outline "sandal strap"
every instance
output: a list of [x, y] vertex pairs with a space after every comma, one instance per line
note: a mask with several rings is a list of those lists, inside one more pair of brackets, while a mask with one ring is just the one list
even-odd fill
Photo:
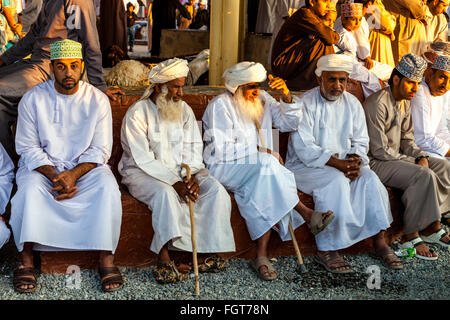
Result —
[[426, 244], [425, 243], [420, 237], [415, 237], [417, 238], [412, 239], [406, 242], [410, 242], [413, 246], [414, 248], [422, 244]]
[[336, 269], [341, 267], [345, 267], [349, 266], [345, 261], [340, 255], [335, 255], [333, 258], [330, 253], [329, 252], [327, 253], [321, 257], [318, 258], [321, 258], [327, 265], [327, 266], [333, 269]]
[[30, 275], [35, 276], [35, 269], [31, 267], [26, 267], [28, 268], [19, 268], [15, 270], [14, 271], [13, 276], [14, 274], [14, 277], [28, 276]]
[[102, 285], [104, 286], [115, 283], [118, 284], [123, 284], [123, 279], [121, 275], [113, 275], [115, 276], [108, 277], [102, 280]]
[[100, 267], [99, 270], [100, 276], [102, 279], [106, 277], [109, 278], [111, 278], [106, 276], [112, 275], [117, 276], [121, 276], [120, 270], [116, 267], [118, 266], [113, 266], [115, 267]]

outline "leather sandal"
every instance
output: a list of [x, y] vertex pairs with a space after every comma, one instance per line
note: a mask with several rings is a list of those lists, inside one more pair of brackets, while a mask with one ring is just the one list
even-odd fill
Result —
[[200, 272], [204, 273], [205, 272], [212, 272], [216, 273], [222, 271], [226, 268], [226, 263], [224, 259], [215, 253], [214, 255], [207, 257], [198, 267]]
[[[417, 237], [415, 238], [410, 240], [403, 243], [398, 243], [398, 247], [401, 249], [410, 248], [414, 248], [422, 244], [426, 244], [425, 243], [421, 238], [422, 237]], [[433, 261], [438, 259], [438, 256], [432, 257], [423, 256], [418, 254], [416, 250], [415, 258], [416, 257], [424, 260], [428, 260]], [[434, 250], [430, 248], [429, 247], [429, 252], [434, 254]]]
[[[385, 252], [374, 250], [375, 251], [369, 253], [369, 257], [370, 256], [375, 259], [380, 260], [389, 268], [398, 270], [403, 269], [403, 264], [400, 258], [397, 257], [394, 253], [391, 248], [388, 248], [389, 252]], [[394, 263], [399, 263], [400, 261], [400, 264], [396, 264]]]
[[[99, 274], [100, 274], [102, 290], [105, 292], [111, 292], [116, 291], [122, 288], [123, 286], [123, 279], [119, 270], [116, 266], [112, 267], [99, 267]], [[113, 284], [119, 284], [119, 286], [115, 288], [112, 288], [106, 289], [106, 286], [111, 285]]]
[[[321, 265], [329, 272], [339, 274], [354, 273], [354, 272], [350, 267], [337, 252], [327, 252], [322, 257], [316, 254], [313, 258], [314, 261]], [[338, 270], [336, 269], [341, 268], [344, 267], [349, 267], [349, 269], [343, 270]]]
[[432, 234], [428, 236], [422, 235], [420, 236], [423, 241], [430, 244], [437, 244], [446, 249], [449, 250], [450, 246], [450, 243], [445, 243], [445, 242], [441, 240], [447, 234], [444, 229], [439, 229], [439, 230]]
[[[35, 291], [37, 286], [36, 274], [35, 273], [34, 267], [28, 267], [26, 268], [19, 268], [14, 271], [13, 276], [13, 280], [14, 290], [21, 293], [31, 293]], [[33, 285], [33, 288], [28, 288], [26, 289], [20, 287], [24, 285]]]
[[158, 283], [163, 284], [175, 283], [183, 281], [187, 279], [188, 275], [187, 273], [181, 273], [177, 268], [174, 262], [175, 261], [171, 261], [167, 263], [158, 263], [158, 265], [153, 268], [153, 275]]
[[[276, 274], [276, 270], [270, 262], [268, 258], [264, 256], [260, 256], [251, 262], [251, 265], [255, 270], [260, 278], [267, 281], [274, 280], [277, 278], [277, 274], [273, 275], [275, 276], [270, 276], [270, 273], [275, 272]], [[268, 269], [265, 271], [261, 272], [259, 268], [263, 266], [264, 266]]]
[[[310, 230], [313, 235], [317, 235], [319, 233], [334, 220], [334, 213], [331, 211], [326, 212], [322, 212], [314, 211], [311, 217], [311, 220], [308, 226]], [[330, 214], [328, 213], [331, 212]]]

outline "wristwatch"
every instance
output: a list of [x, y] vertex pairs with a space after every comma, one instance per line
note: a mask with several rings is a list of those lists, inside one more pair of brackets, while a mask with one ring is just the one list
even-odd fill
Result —
[[430, 156], [425, 156], [421, 155], [423, 156], [419, 156], [415, 158], [415, 164], [417, 164], [422, 158], [426, 158], [428, 161], [429, 157]]

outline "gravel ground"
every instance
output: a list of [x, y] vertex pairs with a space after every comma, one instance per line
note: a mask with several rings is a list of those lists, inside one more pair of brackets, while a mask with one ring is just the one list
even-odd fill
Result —
[[[33, 294], [19, 294], [14, 291], [12, 285], [12, 272], [16, 265], [16, 257], [10, 253], [16, 250], [11, 242], [0, 251], [0, 299], [5, 300], [188, 300], [194, 299], [213, 300], [305, 300], [329, 299], [340, 300], [442, 300], [450, 298], [449, 290], [450, 284], [448, 266], [450, 251], [434, 247], [439, 255], [438, 261], [426, 261], [415, 258], [405, 260], [404, 270], [389, 270], [377, 260], [365, 255], [343, 255], [356, 272], [354, 274], [342, 275], [329, 274], [309, 257], [304, 258], [308, 273], [301, 275], [297, 273], [298, 265], [295, 256], [277, 258], [273, 263], [279, 274], [279, 278], [275, 281], [267, 282], [259, 279], [247, 260], [239, 259], [229, 260], [227, 271], [216, 274], [200, 274], [200, 298], [194, 295], [194, 276], [179, 284], [161, 285], [156, 282], [151, 274], [151, 268], [138, 269], [120, 268], [125, 281], [124, 287], [119, 291], [107, 294], [102, 292], [97, 271], [81, 270], [81, 284], [79, 288], [72, 289], [66, 286], [67, 275], [40, 274], [38, 278], [38, 289]], [[370, 274], [365, 272], [370, 265], [379, 265], [381, 278], [380, 289], [368, 289], [367, 284]]]

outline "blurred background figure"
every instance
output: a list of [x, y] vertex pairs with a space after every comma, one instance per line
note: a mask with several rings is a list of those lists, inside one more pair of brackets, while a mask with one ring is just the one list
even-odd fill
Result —
[[153, 0], [152, 13], [153, 22], [152, 33], [152, 56], [159, 56], [160, 52], [160, 45], [161, 31], [164, 29], [176, 29], [176, 9], [178, 9], [181, 15], [187, 19], [191, 19], [190, 15], [186, 8], [177, 0]]
[[207, 8], [207, 1], [205, 0], [201, 0], [198, 2], [198, 6], [196, 14], [192, 22], [189, 27], [189, 29], [194, 29], [209, 30], [210, 26], [210, 13], [208, 9]]
[[127, 55], [127, 30], [125, 10], [123, 3], [123, 0], [101, 0], [100, 9], [100, 14], [99, 37], [103, 60], [103, 67], [111, 67], [111, 63], [108, 59], [109, 52], [114, 45], [116, 51], [120, 51], [119, 55]]
[[24, 34], [28, 33], [31, 29], [32, 25], [36, 22], [38, 16], [41, 10], [43, 2], [43, 0], [25, 0], [25, 6], [22, 11], [23, 12], [19, 13], [19, 18], [22, 24], [22, 33]]
[[185, 9], [186, 8], [190, 15], [191, 19], [188, 19], [182, 16], [182, 15], [178, 13], [177, 21], [178, 23], [178, 29], [184, 30], [187, 29], [192, 22], [196, 14], [195, 1], [193, 0], [187, 0], [184, 5]]

